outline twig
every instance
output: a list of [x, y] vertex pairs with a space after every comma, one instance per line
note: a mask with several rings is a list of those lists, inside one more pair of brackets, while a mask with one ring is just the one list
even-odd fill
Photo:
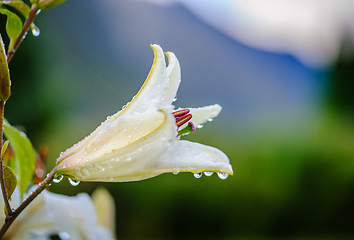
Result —
[[[10, 217], [12, 214], [11, 205], [10, 207], [8, 196], [6, 190], [4, 174], [3, 165], [3, 159], [1, 155], [0, 157], [0, 181], [2, 192], [3, 197], [7, 212], [7, 213]], [[0, 101], [0, 145], [2, 148], [3, 144], [3, 124], [4, 112], [4, 108], [5, 102], [4, 101]]]
[[31, 193], [19, 207], [14, 211], [12, 213], [11, 217], [7, 217], [4, 224], [0, 230], [0, 238], [1, 240], [5, 233], [20, 213], [37, 197], [53, 180], [56, 173], [56, 166], [39, 185], [37, 189]]
[[31, 8], [30, 12], [22, 28], [20, 33], [15, 42], [12, 49], [8, 52], [7, 57], [7, 62], [9, 63], [12, 58], [14, 54], [18, 48], [23, 39], [23, 38], [33, 22], [36, 16], [38, 9], [37, 5], [35, 4], [33, 4]]

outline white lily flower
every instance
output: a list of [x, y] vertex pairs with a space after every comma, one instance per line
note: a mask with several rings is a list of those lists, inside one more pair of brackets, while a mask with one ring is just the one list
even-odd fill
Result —
[[194, 173], [207, 172], [207, 176], [217, 171], [220, 178], [226, 178], [229, 174], [233, 174], [232, 168], [226, 155], [218, 149], [200, 144], [187, 141], [181, 141], [178, 136], [178, 130], [184, 129], [189, 125], [193, 131], [193, 124], [199, 125], [217, 116], [221, 110], [220, 106], [216, 104], [211, 106], [174, 112], [172, 104], [180, 83], [180, 65], [175, 55], [170, 52], [166, 53], [170, 64], [166, 67], [164, 54], [159, 45], [152, 45], [155, 55], [152, 68], [144, 84], [138, 93], [124, 109], [110, 117], [85, 139], [76, 144], [61, 155], [57, 161], [57, 174], [61, 174], [73, 179], [83, 181], [109, 181], [118, 182], [142, 180], [167, 172], [190, 172]]
[[[49, 240], [51, 235], [58, 235], [65, 239], [85, 240], [88, 239], [93, 240], [100, 239], [114, 239], [113, 234], [110, 230], [103, 226], [98, 224], [97, 217], [94, 205], [89, 195], [85, 193], [81, 193], [73, 197], [52, 193], [44, 190], [18, 217], [10, 227], [3, 238], [6, 240], [21, 240], [38, 239]], [[12, 196], [11, 206], [17, 208], [20, 204], [20, 193], [16, 189]], [[0, 192], [0, 208], [4, 209], [3, 197]], [[5, 218], [4, 211], [0, 211], [0, 217], [3, 225]], [[28, 192], [34, 191], [37, 186], [33, 186]]]

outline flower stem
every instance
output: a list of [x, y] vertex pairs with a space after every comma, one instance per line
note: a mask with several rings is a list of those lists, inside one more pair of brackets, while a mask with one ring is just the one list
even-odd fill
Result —
[[38, 186], [36, 190], [32, 192], [18, 208], [11, 213], [13, 214], [9, 217], [6, 217], [5, 222], [1, 229], [0, 230], [0, 238], [1, 240], [5, 233], [20, 213], [37, 197], [53, 180], [56, 173], [57, 168], [56, 166]]
[[[10, 207], [8, 196], [6, 190], [4, 174], [3, 165], [3, 156], [0, 156], [0, 180], [2, 192], [7, 213], [8, 217], [12, 215], [11, 205]], [[4, 108], [5, 102], [4, 101], [0, 101], [0, 145], [2, 148], [3, 144], [3, 124], [4, 112]]]
[[31, 8], [30, 12], [25, 22], [22, 27], [21, 31], [14, 44], [12, 49], [8, 52], [7, 57], [7, 62], [9, 63], [12, 58], [14, 54], [18, 48], [30, 26], [33, 22], [36, 16], [38, 9], [37, 5], [35, 4], [33, 4]]

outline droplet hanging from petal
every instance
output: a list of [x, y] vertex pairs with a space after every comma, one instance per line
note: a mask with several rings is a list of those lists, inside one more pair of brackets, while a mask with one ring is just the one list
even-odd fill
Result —
[[79, 181], [75, 179], [68, 178], [69, 181], [72, 186], [78, 186], [80, 182], [81, 181]]

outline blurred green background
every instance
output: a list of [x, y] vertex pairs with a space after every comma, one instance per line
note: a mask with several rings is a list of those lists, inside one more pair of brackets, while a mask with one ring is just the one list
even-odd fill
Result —
[[[5, 116], [11, 124], [23, 126], [36, 149], [44, 143], [49, 149], [48, 169], [53, 167], [59, 153], [85, 137], [110, 115], [116, 112], [136, 94], [149, 71], [154, 56], [148, 44], [157, 43], [166, 51], [173, 51], [180, 60], [182, 71], [182, 83], [175, 103], [177, 107], [195, 107], [218, 103], [224, 107], [220, 116], [185, 139], [216, 147], [227, 153], [235, 174], [226, 180], [219, 180], [216, 175], [195, 179], [191, 173], [167, 174], [139, 182], [123, 183], [81, 183], [74, 188], [65, 180], [51, 187], [53, 192], [74, 195], [83, 191], [90, 193], [98, 186], [105, 186], [115, 199], [117, 235], [119, 239], [354, 239], [354, 118], [354, 91], [354, 56], [341, 53], [333, 64], [316, 68], [306, 66], [290, 55], [267, 52], [251, 48], [232, 39], [206, 24], [182, 6], [162, 7], [143, 2], [122, 0], [118, 1], [69, 0], [64, 4], [39, 14], [35, 22], [42, 32], [38, 38], [28, 34], [10, 64], [12, 83], [12, 96], [6, 104]], [[5, 23], [5, 17], [1, 16], [1, 22]], [[1, 32], [4, 37], [4, 23]]]

